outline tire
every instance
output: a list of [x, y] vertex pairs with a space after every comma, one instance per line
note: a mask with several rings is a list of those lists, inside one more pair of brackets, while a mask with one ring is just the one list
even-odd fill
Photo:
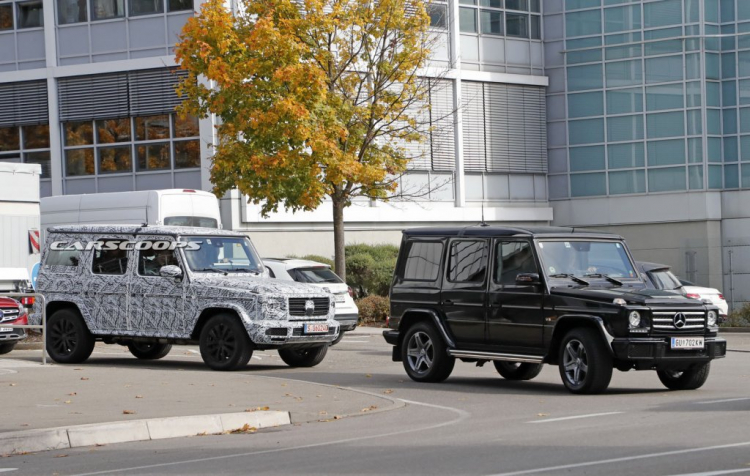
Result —
[[543, 364], [522, 363], [502, 361], [492, 361], [498, 373], [504, 378], [508, 380], [530, 380], [539, 375], [543, 368]]
[[47, 322], [46, 349], [51, 359], [59, 363], [69, 364], [81, 363], [88, 359], [93, 351], [95, 344], [95, 337], [91, 334], [82, 318], [77, 312], [70, 309], [61, 309], [52, 314]]
[[344, 335], [345, 331], [340, 331], [338, 337], [330, 343], [330, 346], [333, 346], [339, 343], [342, 339]]
[[588, 328], [577, 328], [567, 333], [562, 342], [559, 353], [559, 371], [565, 387], [571, 392], [577, 394], [595, 394], [605, 392], [611, 380], [613, 369], [613, 359], [600, 335], [595, 330]]
[[703, 386], [707, 380], [710, 372], [710, 362], [708, 363], [695, 365], [683, 371], [663, 370], [658, 370], [657, 375], [664, 386], [671, 390], [694, 390]]
[[331, 344], [324, 344], [324, 345], [306, 348], [282, 348], [278, 351], [281, 358], [286, 364], [292, 367], [313, 367], [321, 363], [327, 353], [328, 349]]
[[10, 353], [14, 348], [16, 344], [16, 342], [12, 342], [10, 343], [6, 343], [0, 344], [0, 355], [2, 355]]
[[170, 352], [172, 345], [170, 344], [139, 342], [132, 342], [126, 345], [130, 352], [137, 358], [141, 360], [157, 360], [163, 358]]
[[407, 329], [401, 348], [403, 365], [408, 376], [414, 381], [435, 383], [443, 381], [449, 377], [455, 365], [455, 358], [448, 355], [446, 345], [442, 337], [432, 324], [420, 322]]
[[200, 352], [204, 362], [210, 369], [221, 371], [232, 371], [245, 367], [251, 358], [253, 351], [252, 344], [246, 330], [237, 316], [228, 314], [218, 314], [209, 319], [201, 331], [199, 342]]

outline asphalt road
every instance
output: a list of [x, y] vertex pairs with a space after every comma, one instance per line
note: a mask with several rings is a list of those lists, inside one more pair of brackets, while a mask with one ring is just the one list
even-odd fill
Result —
[[[379, 396], [387, 404], [380, 410], [335, 420], [302, 423], [247, 435], [210, 436], [121, 444], [0, 458], [0, 473], [77, 475], [112, 474], [143, 475], [152, 474], [197, 475], [220, 474], [418, 474], [431, 475], [479, 474], [714, 475], [750, 473], [750, 335], [729, 336], [731, 351], [726, 359], [714, 362], [709, 382], [699, 391], [667, 392], [653, 372], [616, 372], [609, 390], [601, 396], [573, 396], [563, 389], [557, 369], [549, 366], [533, 381], [518, 383], [499, 378], [490, 363], [482, 368], [458, 362], [452, 376], [443, 384], [418, 384], [408, 379], [399, 363], [390, 362], [390, 349], [378, 335], [350, 335], [332, 349], [324, 363], [313, 369], [288, 369], [269, 362], [235, 374], [238, 379], [253, 377], [341, 386]], [[122, 357], [109, 365], [130, 369], [140, 364], [135, 359]], [[182, 362], [181, 367], [202, 366], [196, 355], [196, 363]]]

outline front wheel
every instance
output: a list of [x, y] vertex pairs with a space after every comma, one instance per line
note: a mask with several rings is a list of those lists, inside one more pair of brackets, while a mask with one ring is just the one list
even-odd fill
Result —
[[52, 314], [47, 323], [46, 348], [50, 358], [59, 363], [81, 363], [88, 359], [93, 351], [95, 344], [95, 337], [91, 334], [81, 316], [76, 312], [70, 309], [61, 309]]
[[560, 347], [559, 364], [559, 371], [565, 387], [574, 394], [596, 394], [605, 391], [611, 380], [613, 369], [613, 361], [601, 337], [595, 330], [588, 328], [572, 329], [564, 338]]
[[407, 374], [413, 380], [419, 382], [442, 382], [450, 376], [455, 364], [455, 358], [448, 355], [446, 345], [434, 326], [425, 322], [420, 322], [409, 328], [405, 335], [401, 348], [403, 364]]
[[16, 342], [12, 342], [10, 343], [6, 343], [0, 344], [0, 355], [2, 355], [10, 353], [14, 348], [16, 344]]
[[212, 317], [205, 325], [201, 331], [199, 343], [200, 352], [205, 364], [213, 370], [226, 371], [236, 370], [246, 366], [252, 355], [252, 345], [247, 332], [237, 316], [228, 314], [219, 314]]
[[303, 348], [282, 348], [278, 351], [281, 358], [286, 364], [292, 367], [313, 367], [321, 363], [328, 351], [329, 344], [323, 344], [325, 345]]
[[693, 366], [683, 371], [665, 370], [658, 370], [657, 375], [664, 386], [671, 390], [692, 390], [697, 389], [703, 386], [707, 380], [710, 372], [710, 363], [706, 363]]
[[170, 344], [153, 343], [139, 342], [130, 342], [127, 346], [132, 355], [141, 360], [157, 360], [163, 358], [170, 352], [172, 345]]
[[508, 380], [530, 380], [539, 375], [543, 368], [543, 364], [520, 363], [516, 362], [498, 361], [494, 361], [493, 363], [498, 373], [504, 378]]

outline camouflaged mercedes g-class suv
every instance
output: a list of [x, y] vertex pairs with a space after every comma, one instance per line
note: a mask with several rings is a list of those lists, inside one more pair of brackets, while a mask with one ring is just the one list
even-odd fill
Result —
[[617, 235], [581, 232], [567, 228], [505, 228], [484, 225], [461, 228], [423, 228], [404, 231], [397, 266], [390, 291], [391, 307], [388, 331], [383, 332], [387, 342], [393, 345], [393, 361], [402, 361], [407, 374], [415, 381], [440, 382], [451, 374], [456, 359], [481, 365], [490, 360], [505, 379], [528, 380], [538, 376], [544, 363], [557, 365], [564, 385], [573, 393], [600, 393], [608, 387], [614, 370], [655, 370], [662, 383], [670, 389], [699, 389], [707, 380], [712, 359], [725, 357], [726, 341], [717, 337], [718, 307], [671, 292], [647, 289], [643, 277], [638, 274], [624, 240]]
[[[246, 235], [214, 229], [159, 226], [90, 226], [53, 227], [48, 230], [36, 287], [46, 297], [47, 325], [47, 348], [51, 358], [60, 363], [79, 363], [90, 357], [96, 340], [111, 344], [125, 344], [138, 359], [158, 359], [166, 356], [173, 344], [198, 344], [204, 362], [214, 370], [234, 370], [246, 365], [255, 349], [277, 349], [283, 361], [292, 366], [314, 366], [322, 361], [330, 344], [339, 334], [339, 325], [334, 317], [335, 304], [330, 293], [312, 286], [269, 279], [251, 242]], [[41, 313], [38, 303], [31, 321], [39, 322]]]

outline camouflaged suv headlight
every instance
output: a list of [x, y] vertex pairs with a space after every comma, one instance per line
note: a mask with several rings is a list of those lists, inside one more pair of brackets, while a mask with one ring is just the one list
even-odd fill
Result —
[[711, 327], [716, 325], [717, 321], [717, 313], [714, 311], [708, 311], [707, 316], [707, 326]]
[[641, 320], [641, 316], [639, 312], [637, 311], [633, 311], [629, 313], [629, 318], [628, 316], [630, 327], [632, 328], [636, 328], [640, 326]]

